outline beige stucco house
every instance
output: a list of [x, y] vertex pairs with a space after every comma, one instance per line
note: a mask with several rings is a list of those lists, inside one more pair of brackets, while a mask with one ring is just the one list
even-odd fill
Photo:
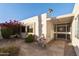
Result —
[[[73, 45], [77, 55], [79, 56], [79, 4], [75, 4], [75, 5], [71, 14], [62, 15], [55, 17], [48, 17], [48, 14], [46, 13], [36, 16], [26, 19], [25, 19], [21, 21], [20, 21], [23, 26], [24, 24], [23, 31], [21, 33], [23, 38], [24, 36], [25, 38], [27, 31], [28, 33], [29, 34], [33, 34], [37, 36], [38, 37], [40, 37], [43, 33], [44, 35], [47, 40], [47, 42], [51, 41], [52, 40], [70, 40], [72, 42], [72, 46]], [[0, 39], [2, 39], [1, 30], [0, 32]]]
[[71, 40], [72, 43], [75, 49], [77, 55], [79, 55], [79, 4], [75, 4], [75, 5], [71, 14], [68, 14], [55, 17], [48, 17], [48, 14], [47, 13], [41, 14], [42, 15], [32, 17], [24, 20], [20, 21], [25, 27], [25, 32], [22, 32], [22, 36], [24, 36], [24, 33], [28, 32], [28, 34], [33, 34], [39, 37], [42, 35], [40, 34], [44, 34], [44, 35], [47, 40], [48, 43], [49, 41], [57, 39], [58, 40]]

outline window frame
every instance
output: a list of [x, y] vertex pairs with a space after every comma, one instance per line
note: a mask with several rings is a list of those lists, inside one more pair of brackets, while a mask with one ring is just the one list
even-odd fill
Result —
[[[27, 28], [27, 33], [33, 33], [33, 25], [28, 25]], [[32, 31], [31, 32], [31, 30], [32, 30]]]

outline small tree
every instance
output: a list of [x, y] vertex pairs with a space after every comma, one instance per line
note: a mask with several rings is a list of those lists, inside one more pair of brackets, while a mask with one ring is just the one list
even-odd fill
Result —
[[7, 22], [3, 23], [1, 27], [2, 29], [1, 28], [2, 36], [5, 38], [9, 38], [11, 36], [9, 35], [20, 34], [20, 32], [21, 24], [17, 21], [16, 20], [12, 21], [10, 19], [10, 22]]

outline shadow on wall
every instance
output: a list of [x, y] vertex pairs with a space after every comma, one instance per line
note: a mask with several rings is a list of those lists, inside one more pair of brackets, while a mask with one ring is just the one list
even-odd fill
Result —
[[43, 27], [42, 22], [41, 15], [38, 16], [38, 17], [39, 29], [39, 36], [41, 36], [42, 32], [42, 25]]

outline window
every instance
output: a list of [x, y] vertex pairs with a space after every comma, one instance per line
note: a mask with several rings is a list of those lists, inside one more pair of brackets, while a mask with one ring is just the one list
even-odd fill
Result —
[[28, 26], [27, 27], [27, 32], [29, 33], [33, 33], [33, 27], [34, 26], [30, 25]]
[[57, 32], [66, 32], [66, 27], [64, 26], [58, 26], [57, 28]]
[[57, 38], [65, 39], [66, 37], [66, 35], [64, 34], [57, 34]]
[[71, 24], [58, 24], [56, 25], [55, 25], [54, 29], [55, 33], [57, 29], [57, 32], [69, 32], [70, 30], [70, 26], [69, 25]]
[[67, 27], [67, 32], [70, 32], [71, 28], [70, 30], [70, 24], [68, 24]]
[[22, 32], [25, 32], [25, 26], [22, 26]]
[[66, 39], [66, 34], [60, 34], [56, 33], [55, 35], [54, 33], [54, 39]]

